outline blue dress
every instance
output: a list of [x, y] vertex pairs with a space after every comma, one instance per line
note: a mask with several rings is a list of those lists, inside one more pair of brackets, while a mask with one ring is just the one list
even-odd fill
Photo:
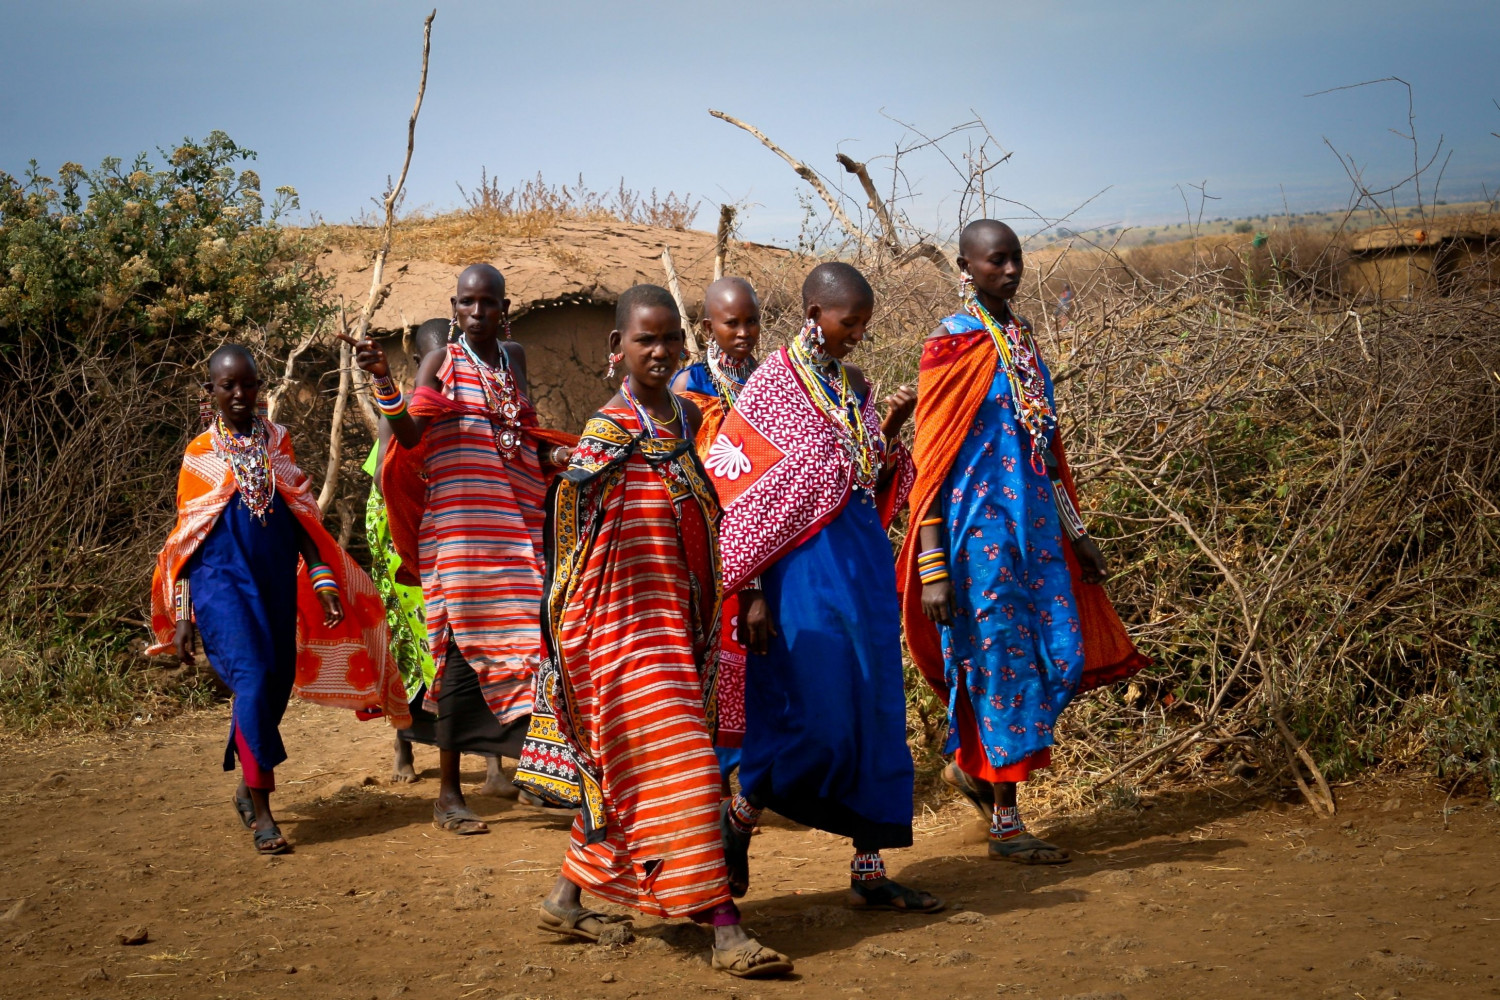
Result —
[[[947, 685], [951, 691], [948, 754], [958, 747], [957, 699], [969, 699], [987, 760], [999, 769], [1052, 746], [1054, 723], [1078, 686], [1085, 665], [1082, 634], [1063, 547], [1065, 543], [1048, 476], [1032, 469], [1029, 437], [1012, 406], [1010, 380], [997, 362], [995, 377], [955, 458], [940, 495], [950, 571], [954, 581], [956, 607], [953, 625], [941, 627]], [[952, 329], [956, 323], [978, 325], [962, 314], [943, 321]], [[1042, 364], [1049, 402], [1053, 399], [1050, 375]]]
[[739, 772], [742, 792], [755, 807], [770, 808], [795, 822], [854, 839], [855, 848], [864, 852], [912, 844], [914, 767], [906, 739], [906, 709], [894, 560], [890, 542], [873, 499], [857, 490], [832, 522], [773, 564], [761, 577], [775, 629], [767, 655], [748, 656], [746, 682], [746, 726]]
[[260, 768], [268, 771], [288, 758], [278, 728], [291, 694], [296, 671], [297, 583], [299, 536], [297, 521], [278, 492], [263, 524], [256, 520], [235, 492], [186, 567], [202, 647], [215, 671], [234, 694], [230, 734], [223, 769], [234, 770], [235, 732], [238, 728]]

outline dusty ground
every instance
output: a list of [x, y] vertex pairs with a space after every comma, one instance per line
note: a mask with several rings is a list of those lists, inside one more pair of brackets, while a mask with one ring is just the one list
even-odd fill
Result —
[[[289, 996], [395, 998], [827, 997], [916, 993], [927, 998], [1009, 996], [1119, 998], [1500, 997], [1500, 810], [1482, 800], [1453, 799], [1445, 822], [1442, 793], [1416, 782], [1344, 787], [1339, 817], [1320, 822], [1306, 809], [1207, 788], [1193, 798], [1158, 799], [1150, 809], [1052, 821], [1049, 832], [1081, 855], [1071, 867], [1041, 869], [987, 862], [981, 823], [957, 803], [925, 817], [915, 847], [888, 856], [894, 873], [951, 901], [949, 912], [930, 917], [851, 913], [842, 907], [848, 847], [827, 836], [769, 822], [753, 848], [755, 884], [744, 908], [750, 928], [798, 961], [797, 980], [743, 984], [708, 969], [703, 931], [639, 920], [637, 941], [616, 950], [562, 943], [534, 929], [534, 906], [555, 873], [566, 830], [507, 802], [473, 800], [495, 832], [466, 840], [442, 834], [429, 825], [436, 754], [418, 750], [427, 779], [411, 787], [387, 785], [389, 731], [341, 713], [295, 705], [285, 731], [294, 761], [282, 770], [281, 821], [298, 850], [284, 858], [257, 858], [229, 803], [232, 779], [218, 770], [226, 717], [224, 709], [126, 733], [6, 746], [0, 753], [0, 792], [8, 815], [0, 832], [0, 993], [9, 998]], [[144, 944], [122, 945], [117, 935], [136, 924], [148, 930]]]

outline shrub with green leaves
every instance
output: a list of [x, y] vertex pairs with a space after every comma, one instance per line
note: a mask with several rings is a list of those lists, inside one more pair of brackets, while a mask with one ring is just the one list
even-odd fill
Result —
[[[23, 179], [0, 172], [0, 489], [0, 627], [13, 669], [0, 670], [0, 722], [30, 725], [47, 716], [46, 705], [68, 701], [73, 660], [95, 659], [102, 648], [121, 651], [142, 635], [154, 552], [171, 520], [177, 463], [195, 424], [199, 370], [209, 351], [230, 338], [272, 354], [318, 322], [325, 312], [311, 246], [277, 220], [297, 204], [295, 190], [279, 187], [268, 205], [248, 164], [256, 156], [219, 131], [200, 141], [186, 140], [156, 163], [144, 153], [129, 164], [112, 157], [92, 172], [67, 162], [51, 178], [33, 163]], [[116, 700], [132, 690], [129, 684], [109, 687]]]

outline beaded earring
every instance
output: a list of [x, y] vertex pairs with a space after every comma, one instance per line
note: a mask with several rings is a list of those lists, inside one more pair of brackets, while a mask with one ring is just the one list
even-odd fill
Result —
[[502, 316], [500, 330], [501, 338], [506, 341], [510, 341], [512, 337], [511, 327], [508, 314]]
[[203, 385], [198, 406], [199, 419], [201, 428], [207, 428], [214, 418], [215, 412], [213, 401], [207, 385]]
[[827, 342], [820, 325], [810, 318], [805, 322], [800, 335], [806, 345], [810, 348], [820, 348]]
[[959, 295], [962, 302], [966, 303], [974, 296], [972, 275], [966, 270], [961, 270], [959, 280]]
[[612, 353], [608, 356], [609, 363], [605, 378], [608, 379], [614, 379], [616, 372], [616, 363], [623, 360], [623, 354], [618, 354]]
[[266, 396], [262, 395], [257, 395], [256, 411], [257, 417], [263, 421], [269, 422], [269, 402]]
[[456, 342], [459, 338], [460, 332], [456, 317], [450, 318], [450, 326], [448, 336], [449, 343]]

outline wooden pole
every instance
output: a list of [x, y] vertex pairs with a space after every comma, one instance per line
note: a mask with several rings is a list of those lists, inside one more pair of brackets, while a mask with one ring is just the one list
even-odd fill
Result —
[[680, 315], [686, 339], [686, 346], [690, 356], [696, 358], [700, 353], [699, 343], [681, 292], [680, 282], [674, 264], [669, 247], [663, 245], [662, 262], [666, 275], [669, 289]]

